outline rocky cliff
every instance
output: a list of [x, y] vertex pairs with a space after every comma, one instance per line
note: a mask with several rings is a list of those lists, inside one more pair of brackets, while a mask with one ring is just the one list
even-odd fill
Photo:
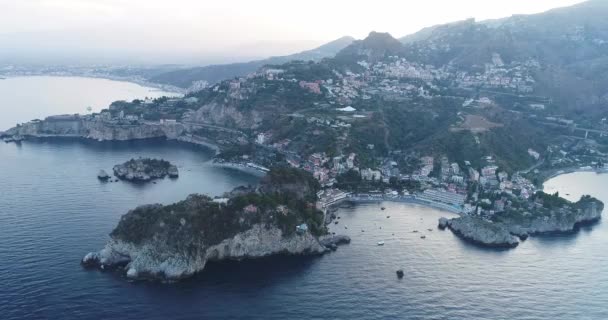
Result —
[[448, 220], [447, 227], [455, 233], [465, 239], [478, 244], [494, 247], [516, 247], [519, 243], [518, 238], [514, 236], [506, 229], [501, 226], [477, 217], [468, 216]]
[[518, 245], [520, 239], [525, 239], [530, 235], [549, 233], [573, 232], [582, 224], [595, 222], [600, 219], [604, 204], [599, 200], [586, 196], [576, 203], [571, 203], [563, 207], [546, 210], [538, 209], [534, 212], [520, 212], [514, 211], [497, 214], [489, 220], [476, 216], [465, 216], [448, 220], [442, 217], [439, 222], [440, 227], [447, 227], [455, 233], [465, 239], [485, 246], [502, 247], [514, 247]]
[[[127, 277], [132, 278], [154, 278], [166, 280], [177, 280], [185, 278], [203, 270], [208, 261], [235, 260], [263, 257], [276, 254], [323, 254], [327, 249], [319, 243], [318, 239], [308, 232], [301, 234], [295, 234], [286, 237], [278, 227], [256, 224], [247, 230], [239, 233], [216, 244], [212, 245], [199, 240], [188, 241], [187, 246], [178, 245], [179, 248], [174, 247], [175, 242], [163, 237], [153, 237], [143, 242], [138, 244], [116, 238], [109, 241], [101, 251], [87, 254], [83, 260], [83, 264], [97, 266], [103, 269], [124, 266]], [[182, 227], [187, 230], [189, 221], [185, 221]]]
[[257, 110], [244, 110], [237, 108], [233, 103], [219, 102], [213, 101], [200, 107], [188, 120], [193, 122], [210, 124], [229, 128], [248, 129], [254, 129], [260, 126], [265, 116]]
[[[186, 200], [170, 205], [149, 205], [138, 207], [125, 214], [110, 235], [111, 239], [101, 251], [88, 253], [82, 260], [83, 265], [102, 269], [121, 268], [129, 278], [151, 278], [165, 280], [176, 280], [188, 277], [203, 270], [208, 261], [255, 258], [278, 254], [320, 254], [335, 248], [335, 245], [349, 242], [343, 237], [328, 237], [323, 221], [323, 213], [317, 210], [310, 200], [317, 190], [303, 186], [300, 190], [308, 190], [307, 194], [298, 199], [292, 190], [284, 190], [272, 187], [272, 194], [252, 189], [244, 193], [237, 193], [227, 201], [216, 201], [204, 195], [191, 195]], [[290, 185], [306, 183], [307, 179], [299, 179], [307, 173], [292, 169], [286, 169], [297, 173], [288, 174], [277, 183], [276, 177], [261, 184], [284, 183], [291, 179]]]
[[143, 123], [135, 125], [119, 124], [91, 119], [76, 115], [67, 115], [63, 116], [53, 116], [41, 121], [34, 121], [26, 123], [10, 129], [3, 134], [8, 135], [30, 137], [78, 137], [103, 141], [110, 141], [115, 140], [119, 141], [154, 138], [162, 138], [175, 139], [184, 133], [185, 129], [182, 124], [161, 124]]

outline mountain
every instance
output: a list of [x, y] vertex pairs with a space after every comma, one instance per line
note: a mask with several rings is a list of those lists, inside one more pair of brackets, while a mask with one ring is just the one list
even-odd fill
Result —
[[439, 29], [444, 29], [456, 27], [461, 24], [467, 24], [471, 19], [467, 19], [467, 20], [452, 22], [446, 24], [436, 25], [424, 28], [417, 32], [403, 37], [398, 40], [404, 44], [408, 44], [429, 39]]
[[348, 61], [355, 62], [359, 60], [379, 61], [389, 56], [402, 54], [404, 48], [402, 44], [388, 33], [384, 33], [372, 31], [365, 39], [355, 41], [336, 54], [336, 60], [341, 61]]
[[458, 71], [467, 72], [472, 75], [486, 73], [488, 66], [494, 66], [495, 70], [513, 68], [518, 64], [525, 68], [530, 80], [534, 82], [534, 93], [552, 100], [563, 112], [582, 112], [597, 108], [608, 103], [608, 93], [605, 88], [608, 87], [608, 32], [608, 1], [594, 0], [569, 7], [556, 9], [533, 15], [517, 15], [502, 19], [477, 22], [471, 19], [454, 23], [426, 28], [417, 33], [400, 39], [405, 47], [405, 57], [409, 60], [442, 68], [451, 68], [453, 72]]
[[211, 84], [231, 78], [243, 76], [253, 72], [265, 65], [271, 65], [282, 64], [294, 60], [302, 60], [306, 61], [310, 60], [317, 61], [324, 58], [333, 56], [338, 52], [353, 42], [355, 38], [345, 36], [323, 45], [317, 48], [290, 55], [273, 57], [266, 59], [247, 62], [218, 65], [214, 65], [178, 70], [157, 75], [149, 79], [152, 82], [172, 85], [184, 88], [188, 88], [198, 81], [205, 81]]

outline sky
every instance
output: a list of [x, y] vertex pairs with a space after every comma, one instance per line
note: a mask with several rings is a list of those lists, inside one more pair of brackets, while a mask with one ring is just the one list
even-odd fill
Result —
[[579, 0], [457, 0], [312, 0], [302, 1], [280, 0], [34, 0], [0, 0], [0, 62], [23, 60], [40, 61], [62, 59], [78, 63], [106, 63], [115, 62], [151, 64], [159, 63], [202, 64], [237, 61], [299, 52], [347, 35], [360, 39], [365, 37], [371, 30], [391, 33], [394, 37], [401, 37], [432, 25], [471, 18], [481, 20], [505, 17], [514, 14], [529, 14], [583, 2]]

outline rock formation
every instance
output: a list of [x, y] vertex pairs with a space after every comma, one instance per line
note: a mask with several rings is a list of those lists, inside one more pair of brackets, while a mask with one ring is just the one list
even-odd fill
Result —
[[170, 177], [174, 178], [178, 177], [178, 170], [176, 166], [164, 160], [151, 159], [147, 158], [141, 159], [132, 159], [122, 164], [117, 165], [113, 167], [114, 175], [121, 179], [131, 181], [146, 182], [155, 179], [163, 178], [168, 175]]
[[550, 233], [574, 232], [580, 224], [591, 223], [599, 220], [604, 206], [602, 202], [589, 196], [584, 196], [577, 203], [572, 203], [562, 200], [568, 204], [558, 208], [538, 208], [533, 212], [524, 212], [514, 211], [495, 214], [491, 220], [475, 216], [465, 216], [452, 219], [439, 218], [439, 228], [448, 227], [456, 234], [472, 242], [486, 246], [499, 247], [514, 247], [518, 245], [520, 240], [524, 240], [530, 235]]
[[[321, 254], [339, 244], [350, 242], [348, 237], [328, 236], [323, 220], [323, 213], [317, 210], [314, 203], [318, 186], [315, 179], [310, 174], [294, 169], [281, 169], [279, 174], [275, 172], [262, 182], [258, 190], [247, 193], [238, 193], [226, 202], [219, 202], [202, 195], [192, 195], [180, 202], [165, 206], [159, 204], [142, 206], [132, 210], [122, 217], [116, 228], [111, 233], [111, 238], [101, 251], [88, 253], [81, 262], [85, 266], [106, 269], [121, 268], [129, 278], [151, 278], [165, 280], [176, 280], [188, 277], [203, 270], [208, 261], [249, 259], [278, 254]], [[283, 190], [280, 185], [291, 186]], [[260, 190], [272, 190], [271, 194]]]
[[97, 176], [99, 180], [101, 180], [105, 181], [109, 179], [110, 179], [110, 175], [104, 170], [103, 169], [99, 171]]
[[86, 118], [78, 115], [61, 115], [48, 117], [41, 121], [32, 121], [7, 130], [3, 135], [12, 136], [37, 137], [74, 137], [90, 139], [102, 141], [122, 141], [143, 139], [158, 138], [176, 139], [184, 133], [185, 127], [178, 123], [168, 123], [162, 124], [142, 123], [135, 125], [123, 125]]
[[447, 226], [456, 234], [472, 242], [493, 247], [516, 247], [519, 243], [517, 237], [513, 236], [503, 227], [478, 217], [469, 216], [465, 216], [449, 220]]

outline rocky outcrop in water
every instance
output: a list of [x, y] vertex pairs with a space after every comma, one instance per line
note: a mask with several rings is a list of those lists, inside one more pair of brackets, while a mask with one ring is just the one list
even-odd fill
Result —
[[573, 232], [582, 224], [591, 223], [599, 220], [604, 206], [602, 202], [587, 195], [574, 204], [562, 199], [563, 206], [556, 208], [538, 208], [532, 212], [510, 211], [493, 215], [491, 220], [475, 216], [465, 216], [452, 219], [440, 218], [439, 226], [445, 225], [456, 234], [472, 242], [486, 246], [497, 247], [514, 247], [518, 245], [520, 240], [524, 240], [530, 235], [553, 233]]
[[111, 178], [111, 176], [104, 170], [100, 170], [97, 176], [99, 180], [105, 181]]
[[349, 244], [351, 241], [350, 237], [343, 235], [329, 235], [319, 238], [319, 241], [323, 246], [332, 250], [336, 250], [339, 245], [345, 244]]
[[84, 116], [74, 115], [61, 115], [48, 117], [41, 121], [32, 121], [7, 130], [4, 134], [8, 136], [39, 137], [73, 137], [90, 139], [102, 141], [122, 141], [144, 139], [159, 138], [176, 139], [183, 134], [185, 130], [184, 126], [178, 123], [141, 123], [133, 125], [115, 123], [92, 119]]
[[172, 178], [177, 178], [179, 174], [176, 166], [167, 161], [163, 160], [144, 158], [132, 159], [122, 164], [114, 166], [113, 169], [114, 175], [121, 179], [131, 181], [146, 182], [155, 179], [160, 179], [168, 176]]
[[[208, 261], [249, 259], [279, 254], [322, 254], [332, 247], [350, 241], [348, 237], [327, 237], [322, 213], [316, 209], [312, 197], [316, 195], [315, 180], [310, 174], [293, 169], [284, 176], [272, 175], [272, 179], [263, 180], [259, 190], [273, 190], [273, 194], [255, 190], [245, 194], [239, 193], [227, 201], [218, 201], [202, 195], [191, 195], [186, 200], [170, 205], [149, 205], [138, 207], [125, 214], [111, 234], [111, 238], [101, 251], [88, 253], [82, 260], [83, 266], [105, 269], [120, 268], [129, 278], [149, 278], [165, 280], [176, 280], [188, 277], [203, 270]], [[298, 198], [293, 190], [311, 190]], [[293, 189], [282, 189], [278, 186], [284, 184], [301, 187]]]
[[455, 233], [465, 239], [478, 244], [494, 247], [516, 247], [519, 243], [517, 238], [508, 232], [508, 230], [499, 225], [490, 222], [478, 217], [466, 216], [457, 218], [447, 221], [447, 227]]
[[[206, 243], [198, 239], [188, 240], [182, 238], [177, 241], [169, 237], [158, 239], [149, 239], [139, 244], [115, 238], [108, 242], [102, 251], [87, 254], [83, 259], [82, 263], [87, 266], [96, 266], [103, 269], [123, 266], [128, 278], [155, 278], [165, 280], [177, 280], [188, 277], [203, 270], [208, 261], [237, 260], [263, 257], [278, 254], [323, 254], [326, 250], [310, 232], [301, 234], [296, 233], [286, 237], [278, 227], [256, 224], [245, 231], [238, 233], [215, 244]], [[190, 222], [184, 218], [181, 232], [192, 233]]]

